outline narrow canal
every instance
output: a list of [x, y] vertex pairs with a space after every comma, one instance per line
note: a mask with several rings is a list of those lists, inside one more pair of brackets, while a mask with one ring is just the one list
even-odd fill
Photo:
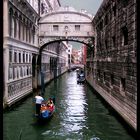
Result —
[[37, 122], [33, 115], [35, 111], [33, 101], [33, 97], [28, 98], [19, 104], [7, 111], [3, 115], [3, 139], [6, 140], [134, 140], [134, 137], [128, 132], [120, 121], [113, 116], [111, 112], [108, 108], [102, 101], [87, 84], [83, 85], [77, 84], [76, 79], [76, 72], [72, 72], [70, 73], [66, 73], [54, 81], [53, 81], [47, 86], [45, 90], [46, 92], [44, 96], [46, 100], [51, 96], [56, 96], [56, 110], [54, 116], [47, 122], [43, 124]]

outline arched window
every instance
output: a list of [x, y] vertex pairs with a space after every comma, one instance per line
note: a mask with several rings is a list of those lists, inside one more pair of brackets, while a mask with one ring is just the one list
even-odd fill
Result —
[[22, 23], [22, 18], [20, 14], [18, 23], [19, 27], [19, 41], [21, 38], [22, 26], [21, 21]]
[[17, 12], [15, 12], [14, 17], [14, 37], [17, 38], [17, 20], [18, 16]]
[[29, 37], [28, 30], [28, 25], [29, 27], [28, 22], [27, 20], [26, 32], [26, 40], [28, 43], [28, 35]]
[[24, 42], [25, 38], [25, 30], [24, 32], [25, 28], [25, 19], [23, 19], [23, 23], [22, 32], [22, 36], [24, 38], [22, 38]]
[[13, 25], [12, 19], [13, 17], [13, 12], [12, 8], [10, 8], [9, 13], [9, 36], [13, 36], [12, 35], [13, 30], [12, 32], [13, 28], [12, 29]]
[[126, 26], [122, 27], [122, 45], [128, 45], [128, 30]]
[[32, 34], [33, 45], [35, 42], [35, 27], [33, 25], [33, 36]]
[[31, 33], [32, 23], [30, 23], [29, 28], [29, 43], [31, 43]]

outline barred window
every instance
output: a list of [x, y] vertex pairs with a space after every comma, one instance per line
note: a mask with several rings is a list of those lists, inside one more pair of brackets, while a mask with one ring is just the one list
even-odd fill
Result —
[[59, 30], [59, 26], [57, 25], [53, 25], [53, 31], [58, 31]]
[[80, 25], [75, 25], [75, 31], [80, 31]]

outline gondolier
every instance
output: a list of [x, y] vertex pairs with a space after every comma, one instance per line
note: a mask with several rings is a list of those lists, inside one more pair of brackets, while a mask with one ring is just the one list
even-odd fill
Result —
[[40, 113], [40, 111], [41, 105], [44, 100], [44, 98], [39, 94], [35, 96], [36, 110], [36, 115], [39, 115]]

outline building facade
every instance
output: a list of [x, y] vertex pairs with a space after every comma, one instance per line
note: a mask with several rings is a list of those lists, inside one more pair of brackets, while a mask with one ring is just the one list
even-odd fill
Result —
[[32, 90], [32, 55], [38, 53], [38, 47], [37, 32], [38, 30], [37, 21], [39, 17], [38, 14], [34, 8], [29, 5], [31, 4], [27, 1], [9, 0], [5, 0], [4, 3], [4, 43], [3, 47], [4, 57], [4, 61], [3, 65], [4, 71], [4, 96], [3, 94], [4, 100], [4, 104], [10, 104], [31, 92]]
[[137, 53], [136, 47], [137, 49], [136, 40], [137, 42], [136, 33], [136, 0], [104, 0], [95, 16], [93, 20], [93, 24], [95, 28], [95, 42], [94, 55], [88, 59], [86, 70], [86, 76], [88, 81], [107, 102], [117, 111], [132, 128], [137, 129], [137, 89], [137, 61], [136, 57]]
[[[3, 74], [4, 76], [3, 81], [4, 85], [3, 96], [3, 103], [4, 107], [9, 106], [13, 104], [25, 96], [26, 96], [32, 92], [33, 88], [33, 87], [37, 87], [38, 84], [37, 73], [35, 69], [37, 69], [37, 65], [36, 65], [38, 53], [39, 53], [38, 31], [39, 31], [38, 21], [41, 15], [39, 11], [43, 10], [42, 9], [39, 5], [43, 2], [42, 1], [34, 0], [4, 0], [3, 3], [4, 16], [3, 23], [4, 23], [3, 36], [4, 40], [3, 47]], [[49, 8], [45, 11], [51, 11], [50, 9], [55, 9], [60, 6], [60, 4], [59, 0], [46, 0], [46, 9]], [[46, 51], [42, 53], [47, 53], [50, 62], [55, 61], [52, 58], [54, 54], [53, 51], [57, 53], [56, 50], [56, 44], [51, 44]], [[63, 55], [59, 53], [59, 56], [63, 59]], [[60, 59], [58, 60], [62, 63], [66, 63]], [[43, 63], [44, 61], [44, 57], [43, 55], [42, 62]], [[45, 81], [50, 81], [47, 79], [45, 79]], [[60, 47], [64, 45], [59, 45]], [[50, 63], [51, 67], [53, 66]], [[50, 77], [51, 80], [51, 76], [47, 76]], [[64, 72], [63, 69], [62, 72]]]

